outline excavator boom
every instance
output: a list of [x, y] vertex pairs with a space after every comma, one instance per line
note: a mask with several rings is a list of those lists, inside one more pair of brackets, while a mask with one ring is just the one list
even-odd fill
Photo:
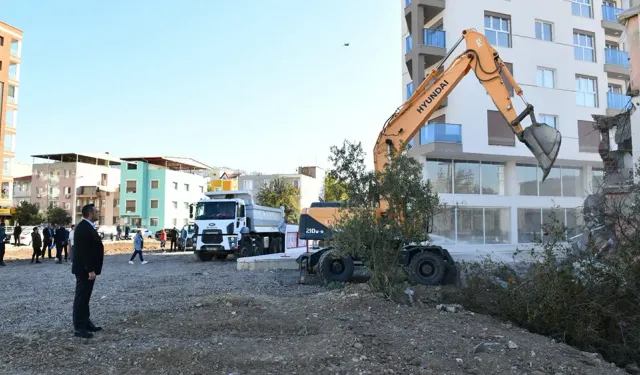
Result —
[[[423, 125], [439, 107], [442, 102], [469, 71], [473, 70], [477, 78], [484, 87], [494, 103], [519, 141], [525, 144], [536, 158], [543, 172], [543, 182], [557, 158], [561, 142], [561, 135], [555, 128], [536, 121], [533, 105], [527, 103], [524, 111], [518, 115], [514, 107], [502, 77], [502, 74], [513, 88], [516, 94], [524, 100], [523, 92], [496, 51], [488, 42], [484, 36], [476, 31], [470, 29], [464, 30], [460, 39], [437, 68], [433, 70], [407, 101], [391, 116], [380, 133], [374, 149], [374, 165], [376, 170], [382, 170], [395, 150], [403, 143], [412, 139]], [[466, 43], [466, 51], [456, 57], [446, 70], [442, 70], [442, 66], [449, 55], [464, 39]], [[523, 130], [521, 123], [527, 116], [531, 118], [532, 125]]]

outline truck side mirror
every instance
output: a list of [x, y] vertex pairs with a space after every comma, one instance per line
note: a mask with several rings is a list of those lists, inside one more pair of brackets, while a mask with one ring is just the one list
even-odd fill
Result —
[[189, 218], [192, 219], [193, 219], [193, 204], [189, 205]]

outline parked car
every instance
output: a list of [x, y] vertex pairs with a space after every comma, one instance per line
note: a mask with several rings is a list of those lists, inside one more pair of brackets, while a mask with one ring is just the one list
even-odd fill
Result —
[[[32, 244], [32, 236], [33, 228], [34, 227], [24, 228], [20, 235], [20, 243], [23, 245], [31, 246]], [[38, 235], [39, 235], [41, 239], [42, 241], [42, 231], [39, 229]]]
[[103, 225], [98, 227], [97, 231], [103, 240], [104, 239], [110, 239], [112, 240], [117, 237], [117, 227], [115, 226]]
[[138, 230], [141, 230], [142, 232], [141, 234], [143, 238], [154, 238], [154, 233], [149, 230], [150, 229], [142, 228], [137, 228], [133, 227], [131, 228], [130, 237], [133, 238], [136, 234]]

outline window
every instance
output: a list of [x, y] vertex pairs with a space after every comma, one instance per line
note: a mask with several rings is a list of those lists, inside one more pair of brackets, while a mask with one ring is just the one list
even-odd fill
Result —
[[104, 173], [102, 174], [101, 175], [101, 185], [106, 186], [108, 185], [108, 175]]
[[[514, 97], [514, 89], [510, 82], [507, 79], [503, 72], [501, 72], [501, 76], [510, 97]], [[508, 62], [504, 62], [505, 65], [511, 74], [511, 75], [515, 77], [514, 75], [514, 71], [513, 64]]]
[[589, 107], [598, 107], [597, 94], [597, 85], [596, 78], [587, 77], [583, 76], [576, 76], [575, 80], [576, 100], [576, 105], [580, 106]]
[[558, 117], [554, 115], [549, 115], [541, 114], [538, 118], [539, 122], [544, 123], [557, 129], [558, 123]]
[[189, 191], [189, 184], [184, 184], [184, 189], [185, 191]]
[[481, 162], [481, 194], [486, 195], [505, 195], [505, 185], [504, 164], [499, 163]]
[[579, 152], [590, 152], [597, 153], [600, 141], [600, 132], [594, 128], [595, 123], [591, 121], [586, 121], [578, 120], [578, 130]]
[[14, 63], [11, 63], [10, 62], [8, 76], [9, 74], [9, 79], [18, 81], [18, 64]]
[[7, 93], [8, 98], [8, 102], [13, 104], [17, 103], [17, 89], [15, 86], [11, 85], [9, 85], [8, 88], [8, 95]]
[[70, 170], [64, 170], [64, 177], [66, 178], [70, 178]]
[[460, 207], [458, 208], [450, 207], [443, 210], [435, 216], [432, 230], [431, 241], [435, 244], [444, 246], [455, 244], [505, 244], [510, 243], [510, 208], [504, 208]]
[[154, 209], [155, 208], [159, 208], [159, 200], [155, 199], [152, 199], [150, 202], [150, 208]]
[[590, 192], [594, 193], [599, 191], [602, 189], [604, 178], [604, 170], [602, 169], [593, 168], [592, 171], [592, 175], [589, 188], [590, 188]]
[[126, 183], [126, 193], [136, 193], [137, 191], [137, 180], [127, 180]]
[[189, 208], [189, 203], [188, 202], [184, 202], [184, 208], [188, 210]]
[[511, 47], [510, 22], [512, 21], [506, 16], [498, 16], [485, 14], [485, 37], [493, 46], [506, 47]]
[[174, 190], [178, 190], [178, 184], [177, 182], [173, 182], [173, 186]]
[[456, 161], [454, 164], [454, 193], [461, 194], [480, 194], [480, 163], [476, 162]]
[[186, 225], [188, 224], [189, 219], [185, 218], [184, 220], [183, 218], [183, 224]]
[[497, 163], [473, 161], [431, 160], [427, 160], [427, 178], [431, 183], [436, 191], [440, 193], [471, 194], [501, 195], [505, 194], [504, 164]]
[[113, 226], [114, 225], [118, 225], [118, 218], [117, 216], [113, 216], [112, 219]]
[[[5, 122], [8, 127], [16, 128], [16, 122], [15, 118], [16, 112], [14, 109], [6, 109]], [[0, 84], [0, 89], [2, 89], [1, 85]]]
[[119, 206], [119, 201], [118, 199], [114, 199], [113, 202], [113, 207], [115, 208]]
[[567, 228], [566, 236], [569, 237], [576, 235], [582, 225], [582, 213], [580, 208], [556, 208], [552, 209], [546, 208], [518, 208], [518, 243], [531, 243], [540, 238], [544, 239], [545, 235], [544, 230], [549, 230], [549, 225], [558, 224], [564, 224]]
[[488, 145], [507, 146], [515, 147], [515, 136], [508, 123], [499, 111], [493, 110], [488, 110], [487, 113], [488, 135]]
[[246, 190], [253, 190], [253, 180], [247, 180], [243, 181], [243, 188]]
[[159, 187], [159, 180], [151, 180], [151, 189], [158, 189]]
[[149, 222], [151, 227], [156, 227], [160, 224], [157, 223], [159, 223], [159, 219], [155, 217], [151, 217]]
[[560, 167], [553, 167], [550, 171], [545, 181], [541, 183], [542, 172], [537, 166], [516, 164], [516, 176], [519, 190], [517, 194], [522, 196], [579, 197], [584, 197], [584, 191], [582, 183], [582, 169], [578, 168]]
[[552, 23], [539, 20], [535, 20], [535, 31], [536, 39], [547, 41], [553, 41], [553, 25]]
[[428, 180], [430, 181], [433, 186], [434, 190], [439, 193], [452, 193], [452, 161], [428, 160], [426, 163]]
[[555, 73], [553, 69], [538, 67], [537, 70], [537, 86], [549, 88], [555, 88]]
[[127, 169], [130, 170], [137, 170], [137, 163], [133, 162], [129, 163], [127, 163]]
[[175, 218], [172, 219], [172, 224], [174, 227], [177, 226], [177, 219]]
[[412, 95], [413, 93], [413, 83], [411, 80], [406, 86], [406, 96], [408, 100]]
[[573, 35], [574, 55], [574, 59], [577, 60], [591, 62], [595, 62], [594, 41], [594, 37], [592, 34], [588, 34], [584, 32], [580, 32], [574, 31]]
[[126, 200], [126, 204], [125, 209], [126, 213], [132, 213], [136, 212], [136, 200]]
[[67, 186], [63, 188], [64, 194], [67, 195], [71, 194], [71, 187]]
[[588, 18], [592, 18], [592, 7], [591, 0], [571, 0], [572, 4], [572, 14], [576, 16], [586, 17]]
[[200, 192], [203, 193], [204, 193], [204, 186], [199, 186]]
[[4, 37], [2, 36], [0, 36], [0, 46], [4, 46]]
[[178, 202], [176, 201], [172, 201], [173, 207], [175, 209], [179, 208], [178, 207]]

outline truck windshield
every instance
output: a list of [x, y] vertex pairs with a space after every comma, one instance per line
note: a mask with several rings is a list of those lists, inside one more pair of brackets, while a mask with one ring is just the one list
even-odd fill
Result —
[[236, 202], [202, 202], [196, 204], [196, 210], [195, 219], [198, 220], [229, 219], [235, 218], [236, 206]]

